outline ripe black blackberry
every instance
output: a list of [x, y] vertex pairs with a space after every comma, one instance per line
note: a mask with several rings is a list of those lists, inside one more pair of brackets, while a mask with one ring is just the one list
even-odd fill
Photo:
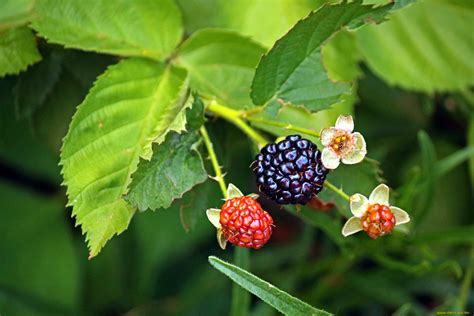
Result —
[[302, 138], [298, 135], [291, 135], [276, 144], [272, 143], [265, 146], [257, 156], [253, 164], [254, 168], [253, 170], [257, 177], [257, 183], [259, 190], [280, 204], [305, 204], [321, 191], [325, 180], [329, 170], [324, 167], [321, 161], [321, 153], [315, 144], [308, 140]]

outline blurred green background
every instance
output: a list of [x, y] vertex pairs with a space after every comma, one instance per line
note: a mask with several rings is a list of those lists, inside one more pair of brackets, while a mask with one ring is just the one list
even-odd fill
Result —
[[[327, 49], [328, 68], [331, 76], [357, 78], [353, 94], [331, 109], [313, 114], [289, 106], [279, 114], [278, 120], [316, 129], [332, 125], [339, 113], [354, 113], [357, 128], [366, 138], [370, 158], [380, 161], [381, 174], [375, 175], [397, 191], [393, 197], [414, 219], [408, 229], [374, 241], [362, 234], [345, 239], [340, 235], [344, 212], [305, 209], [301, 214], [284, 210], [262, 198], [262, 205], [272, 214], [277, 228], [267, 246], [251, 253], [250, 271], [311, 305], [342, 315], [425, 315], [440, 311], [474, 311], [474, 293], [470, 291], [474, 266], [474, 160], [473, 155], [474, 137], [473, 46], [473, 3], [456, 1], [466, 6], [458, 11], [435, 11], [440, 2], [435, 0], [429, 18], [435, 18], [439, 26], [434, 28], [423, 21], [411, 25], [410, 35], [390, 24], [384, 29], [368, 29], [335, 37]], [[83, 237], [71, 218], [58, 165], [60, 146], [75, 108], [84, 98], [96, 77], [119, 58], [61, 48], [38, 39], [38, 46], [43, 60], [19, 75], [0, 78], [0, 315], [228, 315], [231, 296], [231, 281], [210, 266], [207, 259], [211, 254], [232, 262], [233, 246], [222, 252], [215, 241], [215, 231], [204, 215], [206, 208], [221, 205], [217, 182], [208, 181], [189, 192], [169, 209], [136, 214], [126, 232], [112, 239], [97, 257], [89, 261]], [[236, 1], [180, 0], [187, 34], [208, 26], [233, 29], [252, 37], [268, 47], [300, 18], [324, 1], [281, 1], [282, 5], [273, 5], [268, 1]], [[219, 119], [209, 118], [208, 127], [228, 182], [234, 183], [246, 193], [257, 192], [250, 166], [256, 149], [235, 127]], [[331, 175], [334, 183], [343, 184], [349, 193], [368, 193], [374, 186], [363, 179], [367, 170], [343, 168]], [[253, 296], [250, 315], [275, 315], [276, 311]], [[429, 35], [451, 24], [457, 37], [449, 44]], [[382, 32], [384, 40], [402, 41], [398, 49], [383, 51], [372, 32]], [[430, 63], [430, 58], [437, 59], [436, 50], [444, 51], [458, 47], [452, 58]], [[270, 136], [284, 135], [289, 132], [256, 124]], [[417, 13], [418, 7], [401, 9], [399, 18]], [[465, 73], [446, 71], [458, 67], [460, 62]], [[426, 63], [423, 67], [415, 59], [418, 52]], [[331, 192], [324, 191], [321, 196], [332, 202]], [[406, 73], [393, 71], [398, 67], [412, 69]], [[342, 56], [354, 56], [348, 66]]]

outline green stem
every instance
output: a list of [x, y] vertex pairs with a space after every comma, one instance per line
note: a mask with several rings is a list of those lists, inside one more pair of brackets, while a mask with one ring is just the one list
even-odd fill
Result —
[[224, 198], [227, 198], [227, 191], [226, 186], [221, 169], [218, 162], [213, 146], [206, 129], [203, 125], [200, 129], [200, 132], [202, 136], [207, 150], [209, 154], [212, 165], [215, 172], [215, 176], [214, 179], [218, 182]]
[[241, 112], [227, 107], [219, 104], [214, 101], [212, 101], [207, 105], [206, 109], [211, 112], [217, 115], [222, 117], [228, 121], [235, 125], [248, 135], [252, 140], [256, 142], [259, 147], [262, 147], [268, 143], [268, 140], [248, 125], [240, 118]]
[[[247, 316], [250, 304], [250, 294], [245, 290], [235, 283], [233, 283], [232, 294], [232, 299], [230, 315], [235, 316]], [[207, 150], [209, 154], [212, 165], [215, 172], [215, 178], [218, 182], [224, 198], [227, 198], [227, 193], [226, 184], [214, 150], [212, 142], [205, 127], [203, 125], [199, 130], [202, 136]], [[234, 263], [245, 270], [249, 270], [250, 262], [249, 252], [247, 248], [235, 247], [234, 252]]]
[[350, 196], [347, 194], [342, 190], [338, 188], [327, 180], [325, 182], [326, 187], [327, 187], [332, 190], [336, 193], [343, 198], [348, 201], [350, 201]]
[[[250, 293], [235, 283], [233, 283], [232, 290], [232, 295], [230, 312], [230, 316], [247, 316], [250, 305], [251, 300]], [[234, 247], [234, 264], [245, 270], [249, 271], [250, 266], [250, 262], [249, 249], [240, 247]]]
[[283, 128], [284, 129], [301, 133], [308, 135], [317, 137], [319, 138], [321, 134], [313, 130], [305, 128], [292, 125], [292, 124], [281, 122], [269, 120], [263, 118], [255, 117], [245, 117], [246, 120], [256, 123]]
[[465, 273], [463, 281], [461, 285], [460, 292], [458, 296], [458, 302], [459, 308], [461, 311], [465, 309], [469, 295], [473, 278], [474, 270], [474, 244], [471, 248], [470, 256], [470, 260], [468, 262], [468, 266]]

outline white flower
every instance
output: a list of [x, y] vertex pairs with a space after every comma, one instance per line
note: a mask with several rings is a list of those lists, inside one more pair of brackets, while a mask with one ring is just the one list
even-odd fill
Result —
[[361, 134], [357, 132], [353, 133], [354, 128], [354, 124], [352, 116], [344, 116], [340, 115], [337, 120], [334, 127], [323, 129], [320, 137], [322, 145], [326, 147], [322, 150], [322, 164], [328, 169], [334, 169], [338, 167], [341, 161], [346, 164], [356, 164], [363, 160], [367, 153], [365, 140]]
[[351, 211], [354, 216], [347, 221], [342, 229], [342, 234], [346, 237], [362, 230], [365, 230], [370, 237], [375, 239], [376, 238], [388, 234], [393, 230], [394, 226], [403, 224], [409, 222], [410, 218], [407, 212], [397, 207], [389, 205], [389, 188], [384, 184], [380, 184], [371, 192], [369, 199], [359, 193], [355, 194], [350, 197], [350, 207]]

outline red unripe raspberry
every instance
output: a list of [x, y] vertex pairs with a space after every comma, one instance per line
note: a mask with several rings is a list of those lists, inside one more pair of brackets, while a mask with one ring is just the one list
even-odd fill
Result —
[[376, 203], [369, 206], [366, 212], [362, 217], [362, 226], [370, 238], [376, 239], [381, 236], [391, 233], [396, 223], [395, 217], [388, 206], [382, 205]]
[[264, 246], [268, 241], [272, 233], [272, 227], [273, 221], [271, 216], [265, 211], [261, 207], [257, 201], [250, 197], [244, 196], [227, 200], [221, 208], [220, 217], [220, 223], [222, 227], [222, 231], [225, 238], [231, 243], [241, 247], [258, 249]]

